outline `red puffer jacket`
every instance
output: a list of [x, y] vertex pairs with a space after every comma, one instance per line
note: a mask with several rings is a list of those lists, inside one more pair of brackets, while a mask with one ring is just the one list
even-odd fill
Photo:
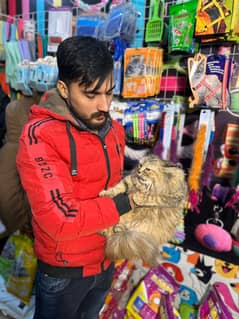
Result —
[[123, 128], [116, 122], [110, 120], [102, 137], [87, 131], [82, 130], [71, 123], [72, 120], [64, 101], [60, 98], [57, 92], [54, 90], [47, 93], [47, 98], [45, 97], [44, 107], [32, 106], [30, 122], [26, 124], [21, 135], [17, 160], [17, 165], [23, 186], [26, 191], [32, 210], [32, 221], [35, 239], [35, 253], [39, 260], [54, 266], [65, 267], [83, 267], [83, 276], [97, 274], [111, 262], [104, 259], [105, 237], [96, 233], [119, 222], [119, 215], [114, 202], [111, 198], [98, 196], [99, 192], [105, 188], [115, 185], [121, 178], [125, 140]]

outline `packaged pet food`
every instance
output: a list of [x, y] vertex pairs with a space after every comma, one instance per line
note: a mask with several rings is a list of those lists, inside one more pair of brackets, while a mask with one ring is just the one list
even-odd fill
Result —
[[23, 234], [13, 234], [8, 240], [3, 249], [2, 256], [12, 262], [12, 266], [7, 279], [6, 286], [7, 291], [16, 296], [26, 304], [28, 304], [30, 300], [32, 292], [33, 285], [35, 277], [36, 265], [37, 261], [33, 249], [33, 243], [31, 239], [27, 235]]
[[232, 315], [223, 301], [220, 295], [216, 289], [214, 285], [213, 286], [209, 286], [204, 298], [200, 305], [198, 313], [198, 319], [209, 319], [213, 318], [222, 319], [233, 319]]
[[195, 45], [193, 38], [194, 27], [195, 23], [196, 5], [196, 1], [190, 1], [188, 2], [182, 2], [184, 3], [170, 5], [169, 10], [170, 20], [169, 18], [168, 39], [168, 51], [170, 52], [177, 51], [181, 51], [189, 53], [195, 53], [191, 51]]
[[178, 311], [177, 310], [174, 305], [174, 302], [172, 296], [169, 294], [162, 294], [160, 302], [159, 310], [157, 315], [156, 319], [181, 319], [181, 318]]
[[[160, 265], [156, 267], [151, 269], [137, 287], [129, 300], [126, 308], [127, 312], [126, 318], [143, 319], [154, 319], [162, 317], [157, 317], [160, 310], [160, 307], [165, 309], [165, 303], [167, 304], [169, 302], [167, 298], [164, 300], [164, 295], [169, 294], [171, 299], [170, 300], [170, 304], [174, 301], [177, 291], [178, 293], [179, 285], [169, 273]], [[170, 319], [176, 317], [169, 317]], [[170, 309], [166, 307], [168, 310]]]
[[116, 263], [116, 266], [113, 281], [109, 292], [106, 298], [105, 303], [100, 315], [100, 319], [123, 319], [125, 315], [126, 311], [126, 305], [128, 301], [130, 295], [140, 281], [145, 275], [148, 271], [150, 269], [141, 263], [135, 264], [131, 262], [126, 260], [121, 260]]

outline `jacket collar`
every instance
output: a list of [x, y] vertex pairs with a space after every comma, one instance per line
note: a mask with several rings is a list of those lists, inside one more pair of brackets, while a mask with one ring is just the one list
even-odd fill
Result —
[[[82, 131], [88, 131], [94, 133], [86, 127], [86, 125], [74, 116], [71, 112], [65, 100], [65, 99], [62, 98], [57, 89], [54, 89], [47, 91], [42, 97], [39, 104], [42, 108], [44, 108], [43, 112], [49, 114], [47, 115], [55, 118], [61, 120], [69, 121], [73, 126]], [[98, 135], [103, 138], [107, 133], [111, 127], [112, 125], [112, 119], [108, 118], [106, 122], [104, 127], [98, 132]], [[38, 111], [37, 109], [32, 112], [37, 113], [40, 111], [38, 107]]]

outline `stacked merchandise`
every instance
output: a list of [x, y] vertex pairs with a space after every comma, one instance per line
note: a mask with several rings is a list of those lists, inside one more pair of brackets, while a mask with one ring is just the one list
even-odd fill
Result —
[[185, 250], [182, 248], [171, 244], [167, 244], [160, 247], [161, 253], [159, 264], [157, 267], [151, 268], [144, 264], [140, 263], [133, 264], [126, 261], [119, 261], [117, 265], [113, 283], [99, 319], [156, 319], [161, 318], [180, 319], [202, 319], [207, 318], [234, 319], [239, 318], [239, 309], [238, 305], [239, 289], [239, 281], [237, 275], [239, 270], [239, 266], [190, 250]]

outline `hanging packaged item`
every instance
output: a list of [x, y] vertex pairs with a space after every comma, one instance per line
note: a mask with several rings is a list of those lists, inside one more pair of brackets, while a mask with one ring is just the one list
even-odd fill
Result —
[[58, 46], [64, 39], [72, 36], [72, 9], [69, 7], [62, 7], [60, 8], [50, 8], [48, 14], [48, 51], [51, 52], [56, 52]]
[[27, 235], [23, 234], [12, 234], [5, 245], [1, 256], [12, 263], [12, 267], [10, 271], [7, 279], [6, 284], [7, 291], [11, 293], [27, 304], [30, 300], [32, 292], [33, 285], [35, 277], [36, 267], [37, 261], [33, 249], [33, 242]]
[[23, 39], [30, 41], [35, 41], [35, 36], [36, 32], [35, 27], [35, 21], [32, 19], [28, 19], [30, 20], [24, 20], [23, 23]]
[[163, 50], [158, 48], [149, 47], [147, 48], [126, 48], [124, 56], [124, 73], [123, 90], [122, 95], [126, 98], [143, 98], [156, 95], [160, 92], [160, 83], [162, 68]]
[[147, 0], [131, 0], [132, 5], [137, 8], [138, 15], [136, 23], [136, 32], [133, 39], [130, 43], [130, 47], [135, 48], [143, 47], [144, 45], [144, 36], [145, 18], [145, 9]]
[[177, 51], [181, 51], [189, 53], [194, 53], [195, 51], [193, 38], [195, 21], [196, 5], [196, 1], [190, 1], [179, 4], [169, 5], [169, 17], [168, 40], [168, 51], [171, 52]]
[[228, 36], [227, 35], [227, 40], [230, 41], [234, 41], [238, 43], [239, 41], [239, 0], [234, 0], [233, 3], [232, 15], [231, 22], [230, 32]]
[[153, 146], [157, 139], [159, 131], [159, 122], [163, 108], [163, 105], [158, 103], [157, 101], [149, 100], [140, 101], [134, 102], [129, 103], [129, 107], [124, 111], [124, 123], [126, 135], [126, 140], [129, 146], [131, 144], [136, 144], [149, 146]]
[[103, 39], [105, 23], [106, 23], [106, 16], [102, 14], [98, 13], [100, 14], [94, 14], [82, 15], [78, 16], [76, 24], [76, 35], [83, 36], [89, 36], [100, 39]]
[[162, 319], [166, 318], [167, 319], [181, 319], [179, 312], [175, 306], [174, 301], [174, 300], [171, 294], [167, 293], [161, 295], [160, 303], [157, 317], [155, 318], [158, 319]]
[[30, 72], [29, 61], [27, 60], [23, 60], [22, 62], [18, 64], [17, 69], [17, 82], [18, 90], [22, 92], [22, 94], [26, 96], [30, 96], [32, 95], [32, 91], [30, 87], [29, 86], [29, 76]]
[[198, 319], [208, 319], [212, 318], [225, 319], [232, 319], [234, 318], [228, 308], [217, 289], [215, 284], [213, 285], [208, 287], [208, 289], [200, 305], [198, 313]]
[[5, 70], [6, 76], [6, 80], [10, 87], [16, 90], [18, 89], [17, 82], [17, 72], [16, 72], [18, 63], [21, 63], [22, 59], [17, 41], [8, 41], [4, 44], [5, 50], [6, 63]]
[[213, 170], [214, 174], [219, 177], [226, 178], [230, 180], [232, 180], [235, 176], [239, 167], [238, 160], [239, 162], [239, 150], [238, 146], [239, 140], [239, 125], [237, 124], [231, 123], [227, 123], [224, 133], [225, 138], [222, 145], [221, 146], [221, 157], [219, 157], [214, 161]]
[[47, 56], [43, 59], [38, 59], [37, 61], [29, 63], [29, 77], [28, 79], [30, 88], [37, 92], [44, 92], [50, 89], [55, 87], [58, 77], [58, 70], [56, 60], [56, 58], [51, 56]]
[[114, 78], [115, 87], [113, 91], [114, 95], [120, 95], [122, 91], [123, 75], [123, 63], [124, 53], [127, 47], [128, 46], [126, 41], [125, 41], [120, 38], [115, 38], [113, 41], [114, 52], [113, 56], [114, 66], [113, 74]]
[[188, 58], [188, 65], [189, 81], [193, 96], [189, 98], [189, 107], [192, 108], [196, 106], [203, 106], [217, 108], [226, 108], [230, 103], [229, 87], [229, 83], [231, 78], [232, 68], [232, 59], [224, 55], [214, 54], [207, 56], [203, 54], [199, 53], [192, 57]]
[[103, 35], [103, 40], [108, 41], [110, 41], [117, 37], [119, 37], [123, 40], [130, 42], [132, 41], [136, 33], [136, 24], [138, 13], [131, 3], [126, 3], [115, 7], [111, 10], [110, 10], [109, 14], [105, 23]]
[[219, 37], [227, 35], [230, 31], [233, 8], [233, 1], [229, 0], [221, 1], [217, 0], [207, 1], [199, 0], [197, 7], [196, 17], [195, 36], [200, 37], [213, 37], [218, 39]]

